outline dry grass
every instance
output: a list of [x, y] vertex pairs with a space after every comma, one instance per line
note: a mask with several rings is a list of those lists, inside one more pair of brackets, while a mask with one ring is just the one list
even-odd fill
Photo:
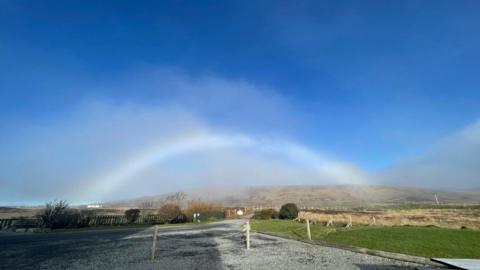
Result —
[[480, 229], [480, 209], [408, 209], [406, 210], [362, 210], [356, 211], [352, 210], [344, 211], [327, 210], [301, 211], [298, 216], [303, 219], [308, 219], [325, 224], [331, 217], [334, 223], [339, 224], [347, 224], [351, 215], [353, 225], [372, 225], [374, 217], [377, 226], [434, 226], [446, 228], [461, 228]]

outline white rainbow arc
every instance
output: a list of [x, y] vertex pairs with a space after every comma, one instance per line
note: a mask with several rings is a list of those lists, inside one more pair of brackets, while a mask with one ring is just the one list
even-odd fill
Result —
[[140, 154], [136, 155], [111, 172], [96, 178], [93, 182], [93, 186], [89, 187], [90, 195], [97, 195], [101, 196], [106, 194], [117, 186], [121, 185], [128, 181], [143, 170], [155, 164], [176, 156], [206, 149], [210, 149], [230, 147], [243, 147], [252, 145], [254, 142], [247, 137], [239, 135], [233, 136], [227, 136], [217, 135], [204, 132], [186, 136], [181, 136], [172, 140], [160, 143], [147, 149]]
[[197, 151], [225, 148], [242, 148], [253, 147], [257, 150], [276, 154], [289, 158], [294, 162], [303, 164], [323, 174], [335, 179], [345, 179], [349, 178], [353, 182], [362, 182], [363, 178], [360, 172], [345, 163], [335, 162], [305, 147], [287, 141], [273, 142], [259, 141], [247, 136], [242, 135], [222, 134], [214, 134], [207, 132], [202, 132], [187, 136], [181, 136], [173, 140], [165, 141], [151, 147], [120, 165], [111, 172], [94, 179], [93, 184], [88, 189], [88, 197], [97, 198], [103, 197], [119, 186], [136, 178], [134, 176], [153, 165], [175, 157]]

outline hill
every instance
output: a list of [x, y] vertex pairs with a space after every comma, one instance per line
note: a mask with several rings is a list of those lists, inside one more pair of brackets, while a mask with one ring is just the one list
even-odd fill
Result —
[[[269, 207], [277, 207], [287, 202], [293, 202], [302, 207], [361, 206], [384, 204], [435, 204], [435, 193], [441, 204], [480, 204], [480, 190], [468, 191], [456, 191], [404, 187], [359, 185], [336, 185], [332, 186], [269, 186], [240, 188], [220, 187], [184, 191], [187, 200], [198, 199], [215, 203], [226, 206]], [[155, 205], [162, 204], [170, 194], [157, 195], [105, 203], [109, 207], [138, 207], [142, 204], [149, 203]]]

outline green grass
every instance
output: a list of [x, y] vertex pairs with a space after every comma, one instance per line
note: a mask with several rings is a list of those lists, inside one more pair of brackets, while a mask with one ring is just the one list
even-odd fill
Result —
[[[328, 228], [323, 225], [311, 225], [312, 240], [320, 240], [332, 243], [343, 245], [363, 247], [371, 249], [427, 257], [471, 258], [480, 258], [480, 231], [471, 230], [449, 229], [430, 227], [355, 227], [351, 229], [335, 228]], [[306, 224], [292, 221], [276, 220], [267, 220], [263, 221], [252, 221], [252, 228], [253, 230], [306, 239]]]

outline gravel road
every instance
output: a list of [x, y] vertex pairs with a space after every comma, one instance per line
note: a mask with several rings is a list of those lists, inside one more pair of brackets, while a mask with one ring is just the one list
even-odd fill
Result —
[[241, 228], [244, 221], [225, 221], [204, 225], [164, 228], [159, 229], [156, 253], [157, 257], [152, 263], [150, 259], [153, 229], [127, 229], [39, 234], [0, 234], [0, 269], [358, 269], [362, 270], [379, 269], [439, 269], [374, 256], [366, 255], [329, 247], [325, 247], [259, 234], [251, 234], [251, 249], [247, 251], [245, 247], [245, 241]]

